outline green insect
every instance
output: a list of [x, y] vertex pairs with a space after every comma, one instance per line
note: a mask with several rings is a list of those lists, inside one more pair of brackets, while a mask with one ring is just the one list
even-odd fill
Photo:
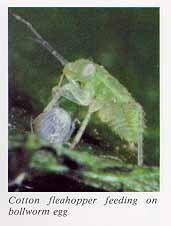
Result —
[[98, 116], [100, 121], [105, 123], [122, 139], [129, 143], [133, 143], [138, 145], [138, 165], [143, 165], [143, 134], [145, 126], [144, 119], [144, 113], [142, 108], [140, 104], [136, 102], [128, 91], [115, 77], [111, 76], [107, 70], [102, 66], [98, 65], [91, 61], [86, 59], [80, 59], [73, 62], [66, 63], [64, 67], [63, 72], [62, 78], [65, 76], [68, 82], [64, 85], [59, 88], [59, 85], [53, 89], [53, 96], [52, 100], [49, 104], [46, 109], [52, 108], [58, 101], [61, 96], [62, 96], [75, 103], [81, 106], [87, 106], [88, 110], [86, 115], [71, 145], [72, 150], [80, 140], [93, 113], [96, 112]]
[[[48, 111], [57, 106], [58, 106], [60, 97], [64, 97], [80, 106], [87, 106], [88, 110], [86, 115], [70, 147], [72, 150], [78, 144], [91, 118], [92, 114], [96, 112], [100, 120], [105, 123], [122, 139], [131, 144], [137, 144], [138, 148], [138, 165], [143, 165], [143, 134], [145, 126], [143, 109], [140, 104], [135, 101], [135, 100], [124, 86], [102, 66], [98, 65], [91, 61], [86, 59], [80, 59], [73, 62], [69, 62], [66, 60], [45, 40], [42, 37], [29, 22], [25, 20], [21, 17], [13, 13], [10, 14], [15, 17], [15, 18], [26, 25], [30, 29], [34, 36], [34, 40], [38, 42], [50, 52], [64, 67], [62, 75], [58, 86], [53, 88], [53, 94], [52, 99], [44, 111]], [[62, 83], [65, 76], [68, 82], [62, 86]]]

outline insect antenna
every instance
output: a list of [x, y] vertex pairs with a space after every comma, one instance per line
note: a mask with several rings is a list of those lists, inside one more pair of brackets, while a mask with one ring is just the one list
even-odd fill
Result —
[[12, 12], [10, 12], [8, 13], [12, 16], [17, 20], [21, 22], [27, 26], [34, 36], [33, 40], [39, 43], [40, 44], [52, 54], [63, 66], [67, 64], [68, 62], [63, 56], [48, 43], [37, 31], [30, 22], [29, 22], [20, 16]]

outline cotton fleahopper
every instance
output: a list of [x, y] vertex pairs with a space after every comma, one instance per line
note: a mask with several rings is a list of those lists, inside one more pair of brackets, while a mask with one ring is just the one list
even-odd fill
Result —
[[64, 67], [63, 72], [69, 82], [61, 88], [61, 95], [73, 102], [81, 106], [88, 106], [88, 112], [71, 146], [71, 148], [75, 147], [83, 133], [85, 128], [89, 121], [91, 116], [95, 112], [97, 112], [99, 118], [102, 122], [107, 124], [120, 138], [130, 143], [134, 143], [138, 145], [138, 165], [143, 165], [143, 134], [145, 126], [144, 119], [144, 113], [142, 108], [140, 104], [135, 101], [135, 100], [124, 86], [102, 66], [98, 65], [91, 61], [86, 59], [81, 59], [71, 63], [67, 63]]
[[[137, 103], [125, 87], [103, 67], [87, 59], [80, 59], [73, 62], [69, 62], [66, 60], [46, 41], [42, 37], [34, 28], [31, 24], [16, 14], [12, 14], [15, 18], [25, 24], [32, 32], [35, 37], [35, 40], [48, 50], [64, 67], [62, 76], [58, 86], [53, 89], [53, 98], [45, 109], [47, 112], [52, 110], [52, 108], [57, 106], [59, 98], [62, 96], [75, 103], [81, 106], [88, 106], [88, 111], [70, 147], [72, 149], [74, 149], [76, 145], [80, 140], [86, 127], [90, 120], [92, 114], [96, 112], [98, 115], [100, 120], [105, 123], [122, 139], [130, 143], [137, 144], [138, 154], [138, 165], [143, 165], [143, 134], [145, 126], [144, 119], [144, 113], [143, 109], [139, 103]], [[69, 82], [62, 86], [62, 81], [65, 76]]]

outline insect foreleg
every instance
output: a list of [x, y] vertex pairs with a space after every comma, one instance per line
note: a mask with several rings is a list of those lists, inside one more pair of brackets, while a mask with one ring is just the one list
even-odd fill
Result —
[[60, 79], [57, 87], [58, 89], [62, 86], [63, 82], [65, 76], [63, 72], [62, 75], [61, 74]]
[[55, 92], [53, 92], [53, 98], [52, 99], [46, 107], [45, 106], [44, 112], [47, 111], [51, 110], [53, 107], [58, 106], [58, 101], [62, 95], [62, 87], [58, 87], [60, 88], [55, 89]]
[[52, 91], [52, 99], [49, 104], [48, 104], [44, 110], [44, 112], [52, 109], [53, 107], [58, 106], [58, 101], [62, 95], [62, 86], [65, 74], [64, 76], [63, 72], [62, 75], [61, 74], [60, 79], [58, 85], [53, 88]]
[[91, 118], [91, 116], [93, 112], [89, 109], [81, 125], [81, 126], [78, 131], [71, 145], [70, 144], [70, 149], [73, 150], [77, 144], [78, 144], [86, 128]]

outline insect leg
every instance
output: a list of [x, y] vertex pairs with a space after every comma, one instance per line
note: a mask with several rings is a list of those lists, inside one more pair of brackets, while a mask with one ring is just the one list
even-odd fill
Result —
[[31, 116], [30, 123], [31, 134], [34, 134], [33, 123], [33, 118]]
[[62, 87], [59, 87], [59, 89], [55, 90], [55, 92], [52, 99], [46, 107], [45, 106], [44, 112], [51, 110], [53, 107], [58, 106], [58, 101], [62, 95]]
[[67, 139], [67, 142], [70, 138], [75, 129], [75, 124], [78, 123], [80, 124], [80, 121], [78, 119], [74, 119], [74, 121], [73, 121], [71, 126], [70, 131], [65, 138], [66, 141]]
[[71, 145], [70, 144], [70, 148], [72, 151], [79, 142], [89, 122], [91, 118], [91, 116], [93, 112], [92, 113], [89, 109], [87, 113], [87, 114], [82, 123], [81, 126], [78, 131]]
[[61, 76], [60, 77], [60, 78], [57, 88], [60, 88], [62, 86], [63, 82], [65, 76], [63, 72]]
[[138, 140], [138, 165], [141, 166], [143, 165], [143, 137], [141, 134]]

